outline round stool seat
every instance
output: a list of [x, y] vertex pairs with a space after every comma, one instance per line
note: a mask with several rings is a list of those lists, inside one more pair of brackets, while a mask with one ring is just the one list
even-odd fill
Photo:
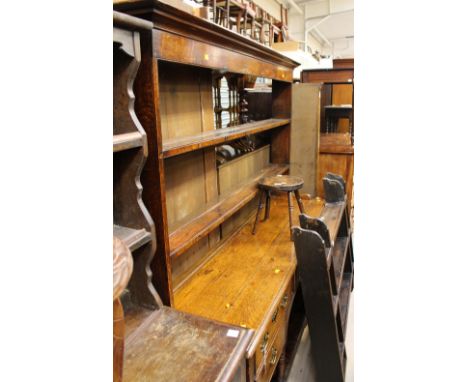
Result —
[[300, 189], [303, 185], [305, 181], [301, 178], [296, 176], [282, 175], [278, 175], [274, 176], [268, 176], [261, 179], [258, 184], [259, 188], [267, 190], [284, 191], [286, 192], [293, 191]]

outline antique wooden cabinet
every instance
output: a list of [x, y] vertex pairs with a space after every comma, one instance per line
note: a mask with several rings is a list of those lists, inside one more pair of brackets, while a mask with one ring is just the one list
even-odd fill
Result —
[[156, 249], [156, 237], [153, 220], [142, 201], [140, 175], [148, 153], [147, 136], [135, 113], [133, 85], [141, 58], [140, 49], [140, 36], [151, 31], [153, 23], [114, 11], [113, 47], [114, 59], [113, 75], [114, 79], [113, 137], [114, 173], [113, 215], [114, 219], [114, 294], [113, 298], [114, 328], [114, 382], [127, 381], [224, 381], [245, 381], [247, 364], [245, 358], [245, 353], [253, 334], [252, 330], [195, 316], [163, 305], [152, 283], [150, 266]]
[[[115, 9], [152, 22], [151, 33], [141, 33], [142, 57], [134, 88], [136, 96], [135, 111], [148, 137], [148, 158], [142, 174], [143, 200], [155, 222], [157, 249], [151, 263], [153, 283], [165, 304], [187, 313], [254, 330], [246, 352], [248, 381], [269, 381], [283, 359], [290, 310], [295, 291], [294, 277], [296, 265], [292, 244], [283, 226], [277, 227], [274, 235], [263, 230], [257, 234], [258, 246], [253, 248], [252, 236], [243, 227], [255, 210], [257, 192], [256, 182], [264, 175], [288, 173], [290, 158], [291, 106], [292, 71], [298, 64], [274, 50], [212, 23], [186, 13], [160, 1], [133, 1], [113, 5]], [[271, 114], [267, 119], [251, 120], [251, 115], [266, 115], [250, 111], [245, 89], [252, 87], [257, 77], [271, 79]], [[227, 108], [219, 104], [217, 85], [223, 76], [229, 84], [229, 99], [234, 101]], [[241, 153], [234, 159], [220, 163], [220, 149], [229, 144]], [[229, 114], [229, 125], [221, 128], [217, 115], [224, 112]], [[138, 311], [128, 319], [138, 322], [143, 320]]]
[[320, 98], [321, 105], [320, 118], [320, 131], [319, 152], [316, 176], [317, 195], [324, 198], [324, 193], [321, 180], [327, 172], [339, 174], [346, 180], [348, 200], [352, 206], [353, 194], [354, 151], [354, 71], [352, 62], [348, 60], [336, 61], [337, 68], [317, 70], [304, 70], [301, 75], [301, 82], [319, 84], [321, 85]]

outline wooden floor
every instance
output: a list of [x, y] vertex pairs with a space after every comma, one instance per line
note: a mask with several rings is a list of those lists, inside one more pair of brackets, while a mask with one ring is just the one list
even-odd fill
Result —
[[[216, 254], [183, 285], [176, 291], [174, 297], [176, 309], [223, 322], [250, 328], [257, 329], [268, 312], [272, 300], [278, 292], [289, 279], [296, 266], [296, 262], [293, 243], [289, 238], [289, 228], [287, 200], [284, 194], [272, 196], [270, 219], [259, 223], [256, 235], [251, 234], [253, 216], [245, 226], [219, 249]], [[323, 206], [323, 200], [304, 200], [306, 212], [312, 216], [318, 216]], [[293, 224], [298, 225], [299, 208], [295, 204]]]

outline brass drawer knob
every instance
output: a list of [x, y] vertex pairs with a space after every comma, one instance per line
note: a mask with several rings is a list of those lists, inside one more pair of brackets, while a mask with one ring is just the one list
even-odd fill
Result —
[[282, 308], [286, 308], [288, 304], [289, 296], [287, 293], [286, 295], [284, 295], [282, 300], [281, 305]]
[[276, 364], [276, 363], [278, 356], [278, 351], [274, 346], [272, 349], [272, 353], [270, 361], [271, 366], [272, 365]]
[[266, 351], [269, 338], [269, 333], [267, 332], [264, 336], [262, 345], [261, 346], [261, 351], [264, 355]]
[[272, 323], [276, 322], [277, 317], [279, 312], [279, 306], [275, 311], [272, 317]]

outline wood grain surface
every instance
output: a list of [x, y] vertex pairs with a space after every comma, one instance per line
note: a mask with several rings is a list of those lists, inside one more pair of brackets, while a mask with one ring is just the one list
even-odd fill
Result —
[[[265, 325], [273, 311], [276, 302], [282, 297], [279, 292], [290, 281], [296, 266], [293, 243], [290, 241], [287, 200], [284, 195], [278, 196], [272, 196], [270, 219], [259, 224], [257, 233], [254, 237], [251, 233], [252, 219], [217, 251], [215, 256], [210, 260], [182, 286], [174, 293], [175, 307], [180, 310], [228, 323], [254, 329], [258, 329]], [[323, 206], [323, 200], [303, 200], [308, 215], [319, 216]], [[293, 223], [298, 225], [298, 208], [294, 216]]]
[[208, 320], [165, 307], [154, 312], [136, 332], [127, 340], [124, 364], [124, 381], [198, 382], [207, 381], [230, 381], [239, 367], [245, 367], [245, 361], [244, 356], [246, 347], [252, 336], [252, 331]]
[[280, 166], [270, 165], [257, 175], [257, 176], [238, 188], [235, 192], [214, 200], [210, 205], [206, 205], [202, 213], [197, 214], [184, 220], [182, 224], [169, 235], [171, 257], [177, 256], [181, 254], [191, 246], [207, 235], [216, 227], [225, 221], [246, 204], [255, 197], [258, 192], [256, 182], [263, 176], [269, 174], [281, 174], [288, 170], [288, 166]]
[[165, 158], [169, 157], [190, 151], [197, 150], [204, 147], [208, 147], [225, 143], [250, 135], [273, 129], [277, 127], [286, 125], [291, 121], [288, 119], [273, 118], [262, 121], [257, 121], [227, 128], [219, 129], [190, 136], [185, 136], [178, 138], [166, 140], [163, 144], [163, 154]]
[[301, 82], [313, 82], [318, 83], [322, 82], [333, 83], [352, 83], [354, 78], [354, 69], [319, 69], [313, 70], [303, 70], [301, 74]]

